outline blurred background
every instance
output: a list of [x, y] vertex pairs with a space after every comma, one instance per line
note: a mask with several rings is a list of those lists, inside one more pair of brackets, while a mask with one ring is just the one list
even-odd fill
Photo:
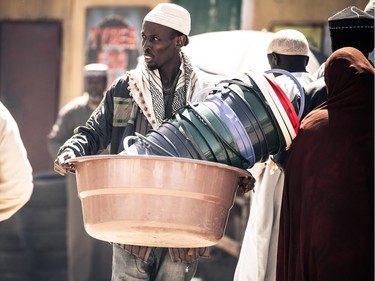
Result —
[[[331, 49], [327, 21], [329, 17], [348, 6], [356, 6], [362, 10], [367, 5], [367, 0], [185, 0], [168, 1], [144, 0], [0, 0], [0, 99], [13, 115], [18, 124], [34, 171], [35, 189], [31, 201], [12, 219], [0, 224], [0, 280], [66, 280], [65, 225], [65, 189], [64, 179], [53, 172], [53, 159], [49, 156], [46, 145], [46, 137], [56, 119], [59, 109], [73, 98], [83, 94], [83, 65], [95, 62], [106, 63], [109, 67], [109, 83], [127, 70], [134, 67], [141, 52], [140, 43], [140, 32], [143, 16], [159, 2], [172, 2], [185, 7], [190, 11], [192, 19], [191, 37], [210, 32], [240, 30], [272, 32], [287, 28], [297, 29], [306, 35], [319, 65], [329, 55]], [[232, 280], [249, 211], [248, 197], [239, 193], [230, 215], [225, 236], [220, 244], [212, 248], [210, 259], [200, 263], [196, 277], [206, 281], [221, 281]], [[213, 40], [196, 40], [195, 53], [208, 52], [220, 45], [228, 48], [211, 58], [213, 65], [222, 62], [223, 68], [236, 69], [235, 60], [223, 60], [225, 56], [238, 55], [235, 50], [240, 45], [242, 50], [251, 52], [253, 57], [265, 56], [264, 43], [255, 39], [242, 41], [247, 33], [243, 33], [238, 39], [225, 35]], [[200, 62], [199, 56], [192, 54], [194, 62], [204, 69], [211, 62]], [[13, 272], [12, 278], [6, 279], [6, 272]], [[256, 68], [256, 66], [244, 64], [240, 67]]]

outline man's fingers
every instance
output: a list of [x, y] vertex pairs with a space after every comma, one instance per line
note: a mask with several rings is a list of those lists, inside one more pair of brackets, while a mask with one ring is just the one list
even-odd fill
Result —
[[59, 157], [54, 161], [54, 170], [58, 173], [63, 176], [68, 172], [75, 173], [75, 169], [74, 165], [70, 163], [66, 163], [65, 160], [70, 158], [63, 158], [63, 156]]
[[255, 185], [255, 179], [251, 176], [246, 176], [248, 177], [244, 177], [240, 178], [239, 185], [239, 186], [244, 194], [245, 193], [253, 189]]
[[54, 166], [54, 171], [58, 173], [63, 176], [65, 176], [66, 172], [66, 170], [64, 169], [59, 165], [55, 163]]

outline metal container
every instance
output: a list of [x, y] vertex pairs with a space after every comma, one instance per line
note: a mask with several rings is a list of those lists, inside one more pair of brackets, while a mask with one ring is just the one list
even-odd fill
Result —
[[85, 228], [88, 234], [97, 239], [124, 244], [164, 247], [201, 247], [215, 245], [223, 237], [230, 210], [233, 206], [239, 179], [251, 174], [245, 170], [218, 163], [192, 159], [159, 156], [141, 155], [102, 155], [79, 157], [67, 161], [75, 165], [78, 192], [82, 205]]

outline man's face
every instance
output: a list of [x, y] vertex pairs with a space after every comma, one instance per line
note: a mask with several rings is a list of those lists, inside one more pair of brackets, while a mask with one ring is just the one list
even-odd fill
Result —
[[162, 68], [170, 63], [174, 63], [176, 56], [179, 56], [181, 42], [177, 42], [182, 39], [174, 34], [174, 30], [168, 27], [154, 23], [145, 21], [142, 26], [142, 46], [144, 54], [144, 58], [148, 68], [151, 70]]
[[103, 97], [104, 91], [106, 90], [107, 82], [107, 77], [102, 77], [90, 76], [85, 78], [85, 91], [89, 94], [91, 99], [99, 100], [100, 101]]

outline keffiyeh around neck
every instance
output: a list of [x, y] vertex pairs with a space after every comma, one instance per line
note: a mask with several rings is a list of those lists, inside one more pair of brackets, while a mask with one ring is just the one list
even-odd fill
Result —
[[[165, 118], [165, 110], [162, 87], [160, 75], [158, 70], [149, 70], [145, 64], [144, 64], [139, 67], [128, 72], [130, 94], [143, 112], [145, 116], [154, 129], [160, 126]], [[172, 105], [172, 112], [173, 114], [180, 108], [186, 105], [187, 101], [191, 99], [192, 95], [199, 89], [199, 84], [197, 75], [186, 55], [181, 51], [181, 64], [180, 66], [181, 74], [178, 80], [174, 94], [174, 97]]]

